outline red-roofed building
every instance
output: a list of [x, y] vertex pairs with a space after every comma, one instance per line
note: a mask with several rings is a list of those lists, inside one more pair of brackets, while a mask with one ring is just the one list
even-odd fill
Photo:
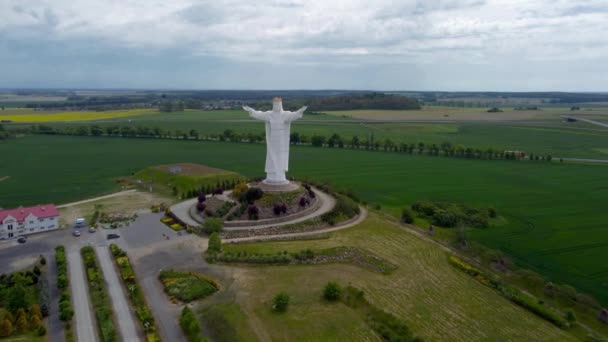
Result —
[[59, 228], [59, 214], [57, 208], [52, 204], [29, 207], [22, 207], [8, 210], [0, 209], [0, 239], [7, 239], [23, 235], [31, 234]]

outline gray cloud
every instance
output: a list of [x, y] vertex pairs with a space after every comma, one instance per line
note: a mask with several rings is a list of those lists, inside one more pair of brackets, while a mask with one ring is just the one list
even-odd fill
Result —
[[[540, 69], [547, 72], [565, 65], [585, 65], [579, 74], [563, 74], [569, 78], [606, 71], [603, 62], [608, 56], [608, 6], [604, 0], [438, 0], [434, 1], [348, 0], [261, 0], [257, 1], [133, 0], [112, 1], [62, 0], [2, 0], [0, 4], [0, 35], [3, 39], [5, 60], [34, 51], [36, 46], [50, 46], [31, 64], [43, 62], [45, 55], [62, 55], [74, 65], [89, 65], [91, 59], [102, 69], [117, 70], [114, 61], [133, 59], [135, 65], [145, 65], [163, 60], [168, 66], [188, 60], [187, 65], [195, 71], [205, 70], [209, 63], [220, 61], [225, 75], [242, 73], [243, 66], [260, 70], [270, 70], [279, 66], [284, 72], [298, 74], [320, 70], [340, 81], [335, 85], [347, 88], [351, 84], [360, 85], [356, 78], [378, 80], [373, 75], [387, 73], [387, 84], [379, 88], [417, 88], [414, 78], [433, 89], [430, 76], [435, 77], [436, 88], [457, 88], [467, 83], [499, 87], [487, 81], [486, 70], [500, 70], [506, 75], [517, 75], [522, 69], [533, 75]], [[545, 84], [536, 82], [545, 89], [564, 86], [566, 81], [547, 74]], [[455, 78], [460, 72], [450, 72], [446, 67], [465, 69], [470, 78], [466, 82]], [[188, 77], [184, 87], [200, 85]], [[357, 74], [335, 74], [347, 70], [357, 69]], [[326, 86], [309, 83], [300, 86], [322, 88]], [[114, 56], [106, 60], [96, 57], [104, 54]], [[513, 83], [505, 82], [505, 89], [512, 89]], [[13, 67], [0, 65], [0, 72]], [[407, 67], [416, 68], [416, 72], [407, 73]], [[335, 84], [334, 80], [324, 79], [327, 84]], [[88, 69], [82, 68], [83, 80]], [[217, 77], [216, 84], [226, 84]], [[606, 87], [599, 82], [592, 87]], [[405, 74], [399, 79], [397, 71]]]

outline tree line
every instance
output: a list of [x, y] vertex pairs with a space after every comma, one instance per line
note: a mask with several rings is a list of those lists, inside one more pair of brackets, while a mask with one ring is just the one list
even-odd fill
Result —
[[361, 95], [335, 96], [320, 98], [316, 98], [311, 100], [308, 106], [311, 111], [330, 110], [345, 110], [368, 109], [387, 109], [391, 110], [406, 109], [421, 109], [420, 103], [416, 99], [404, 96], [372, 92], [367, 94]]
[[[306, 145], [321, 148], [332, 148], [390, 152], [433, 156], [458, 157], [472, 159], [491, 159], [552, 161], [552, 155], [529, 154], [519, 151], [513, 151], [496, 148], [476, 148], [446, 141], [439, 144], [420, 142], [396, 142], [389, 138], [382, 138], [376, 139], [373, 134], [362, 138], [356, 135], [349, 138], [343, 137], [337, 133], [327, 136], [318, 134], [308, 135], [292, 132], [290, 136], [290, 145]], [[141, 126], [135, 127], [114, 125], [102, 127], [98, 125], [84, 126], [70, 126], [59, 128], [46, 125], [34, 125], [26, 130], [22, 130], [23, 133], [58, 135], [93, 136], [100, 136], [134, 138], [152, 138], [159, 139], [192, 140], [250, 143], [265, 143], [265, 132], [236, 132], [231, 129], [226, 129], [222, 133], [202, 135], [196, 129], [186, 130], [164, 130], [158, 127], [152, 127]]]

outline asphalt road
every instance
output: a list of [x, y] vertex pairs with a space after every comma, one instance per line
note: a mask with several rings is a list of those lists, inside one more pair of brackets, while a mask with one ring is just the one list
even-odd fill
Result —
[[121, 336], [123, 341], [128, 342], [141, 340], [136, 328], [136, 323], [127, 301], [126, 295], [114, 267], [112, 257], [107, 246], [99, 246], [95, 248], [98, 258], [107, 286], [111, 300], [113, 309]]
[[90, 306], [89, 295], [83, 268], [84, 268], [83, 262], [78, 248], [73, 248], [68, 251], [68, 261], [72, 294], [72, 298], [74, 309], [75, 329], [78, 342], [93, 342], [98, 340], [95, 330], [95, 326], [92, 312]]

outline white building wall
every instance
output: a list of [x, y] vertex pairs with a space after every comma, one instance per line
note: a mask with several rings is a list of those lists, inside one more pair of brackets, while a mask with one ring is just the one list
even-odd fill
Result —
[[[56, 217], [39, 218], [32, 214], [29, 214], [23, 222], [17, 222], [14, 217], [8, 216], [0, 225], [0, 239], [7, 239], [17, 237], [22, 235], [26, 235], [58, 229], [59, 227], [58, 220], [58, 216]], [[8, 226], [13, 226], [11, 231]]]

